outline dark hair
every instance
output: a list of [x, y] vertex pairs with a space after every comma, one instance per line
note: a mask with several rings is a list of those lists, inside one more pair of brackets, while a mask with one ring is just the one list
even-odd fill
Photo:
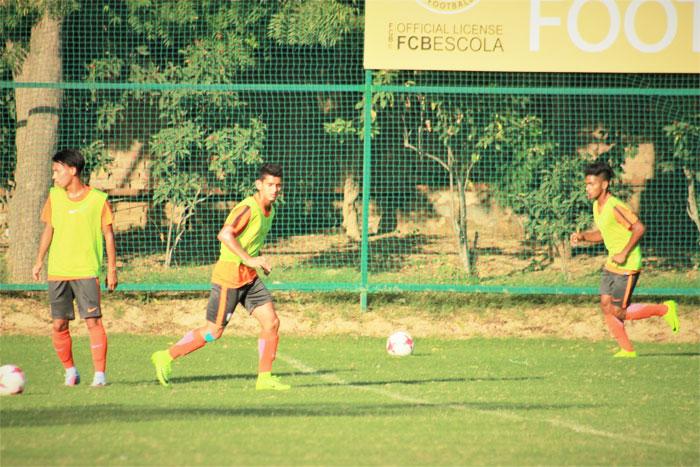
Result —
[[266, 163], [261, 166], [259, 172], [259, 180], [263, 180], [268, 175], [282, 178], [282, 169], [280, 165], [270, 163]]
[[85, 165], [85, 161], [83, 155], [76, 149], [65, 149], [58, 152], [52, 157], [52, 161], [54, 162], [63, 164], [67, 166], [76, 168], [77, 175], [80, 175]]
[[614, 174], [612, 169], [606, 162], [602, 161], [596, 161], [586, 166], [585, 171], [585, 176], [600, 176], [604, 180], [609, 181], [613, 178]]

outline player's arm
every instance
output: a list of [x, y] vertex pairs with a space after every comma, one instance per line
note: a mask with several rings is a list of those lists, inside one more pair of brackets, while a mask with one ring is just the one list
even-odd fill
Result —
[[249, 219], [249, 208], [245, 207], [243, 211], [236, 216], [233, 223], [224, 225], [218, 234], [217, 239], [225, 245], [230, 250], [239, 257], [244, 265], [253, 268], [262, 268], [265, 274], [271, 273], [271, 266], [267, 258], [263, 256], [251, 257], [238, 241], [237, 237], [245, 228]]
[[637, 220], [629, 228], [632, 234], [628, 242], [623, 250], [613, 256], [612, 259], [615, 263], [620, 264], [624, 264], [626, 261], [629, 254], [637, 245], [641, 239], [644, 234], [646, 229], [644, 225], [641, 221]]
[[103, 207], [101, 215], [101, 228], [105, 242], [107, 257], [107, 270], [106, 285], [108, 290], [111, 291], [115, 290], [118, 284], [116, 264], [116, 243], [112, 225], [113, 223], [113, 215], [110, 203], [106, 201]]
[[571, 234], [570, 238], [570, 242], [573, 247], [578, 246], [582, 242], [589, 244], [598, 243], [602, 242], [603, 238], [601, 232], [597, 229], [592, 229], [587, 231], [581, 232], [575, 232]]
[[35, 280], [39, 280], [40, 276], [43, 266], [44, 259], [49, 248], [52, 240], [53, 234], [53, 228], [50, 222], [47, 222], [42, 233], [37, 254], [34, 265], [32, 269], [32, 275]]
[[102, 231], [105, 242], [107, 258], [107, 274], [106, 283], [108, 290], [112, 291], [116, 289], [118, 282], [116, 263], [116, 244], [112, 224], [107, 224], [102, 226]]

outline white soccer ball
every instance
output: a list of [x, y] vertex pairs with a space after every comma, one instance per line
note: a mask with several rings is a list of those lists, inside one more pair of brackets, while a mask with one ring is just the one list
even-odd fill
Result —
[[24, 389], [26, 381], [25, 375], [19, 367], [11, 364], [8, 364], [0, 367], [0, 395], [13, 395], [22, 393]]
[[398, 331], [389, 336], [386, 343], [386, 350], [390, 356], [407, 356], [413, 353], [414, 346], [414, 342], [411, 336], [406, 331]]

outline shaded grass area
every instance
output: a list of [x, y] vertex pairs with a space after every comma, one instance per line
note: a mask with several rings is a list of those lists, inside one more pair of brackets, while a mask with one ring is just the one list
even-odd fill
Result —
[[[559, 286], [566, 287], [598, 287], [600, 279], [600, 264], [567, 275], [554, 268], [538, 271], [518, 271], [486, 278], [469, 278], [450, 264], [441, 264], [438, 259], [433, 263], [410, 261], [410, 266], [398, 271], [374, 273], [370, 272], [369, 283], [398, 284], [422, 284], [429, 288], [432, 285], [468, 284], [537, 287]], [[167, 269], [155, 263], [140, 262], [126, 265], [121, 271], [120, 281], [124, 283], [144, 283], [157, 285], [166, 283], [183, 284], [209, 284], [213, 265], [197, 266], [184, 266]], [[357, 268], [332, 266], [322, 267], [305, 265], [307, 266], [281, 266], [273, 270], [272, 275], [264, 280], [274, 283], [295, 283], [318, 284], [336, 283], [357, 284], [361, 278], [360, 272]], [[637, 287], [672, 288], [700, 290], [700, 274], [696, 271], [652, 270], [644, 270]]]
[[[382, 339], [351, 337], [283, 339], [274, 371], [295, 387], [288, 393], [261, 393], [254, 390], [257, 356], [255, 339], [227, 337], [175, 363], [172, 390], [156, 385], [147, 356], [176, 339], [114, 335], [110, 339], [109, 386], [102, 389], [62, 387], [61, 369], [48, 338], [0, 336], [2, 359], [22, 366], [29, 378], [25, 395], [0, 399], [0, 450], [4, 465], [75, 464], [84, 461], [101, 465], [199, 465], [203, 464], [270, 465], [367, 465], [432, 464], [449, 465], [482, 464], [515, 465], [697, 465], [700, 461], [697, 447], [700, 440], [700, 347], [695, 344], [641, 344], [639, 350], [642, 357], [632, 361], [613, 360], [605, 343], [532, 339], [416, 339], [416, 354], [407, 358], [389, 358], [384, 351]], [[90, 361], [88, 339], [76, 338], [74, 346], [77, 365], [89, 381]]]

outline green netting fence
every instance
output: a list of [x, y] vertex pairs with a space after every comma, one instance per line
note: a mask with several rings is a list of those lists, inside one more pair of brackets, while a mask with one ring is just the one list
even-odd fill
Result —
[[233, 204], [252, 191], [255, 169], [264, 161], [280, 163], [285, 171], [284, 196], [265, 251], [276, 266], [266, 284], [277, 290], [357, 292], [365, 305], [368, 293], [383, 290], [595, 294], [604, 253], [602, 247], [571, 248], [566, 240], [571, 232], [591, 225], [591, 206], [585, 198], [582, 167], [596, 157], [610, 161], [618, 173], [612, 190], [631, 204], [648, 228], [642, 244], [646, 263], [638, 294], [700, 295], [700, 219], [700, 75], [453, 72], [362, 70], [362, 1], [234, 2], [212, 0], [171, 2], [56, 2], [51, 12], [9, 1], [0, 6], [0, 35], [7, 37], [0, 74], [0, 195], [0, 252], [0, 290], [37, 290], [46, 287], [29, 278], [41, 228], [39, 214], [50, 184], [50, 156], [60, 147], [78, 147], [87, 155], [89, 184], [108, 192], [114, 212], [121, 290], [206, 290], [219, 247], [216, 235]]

